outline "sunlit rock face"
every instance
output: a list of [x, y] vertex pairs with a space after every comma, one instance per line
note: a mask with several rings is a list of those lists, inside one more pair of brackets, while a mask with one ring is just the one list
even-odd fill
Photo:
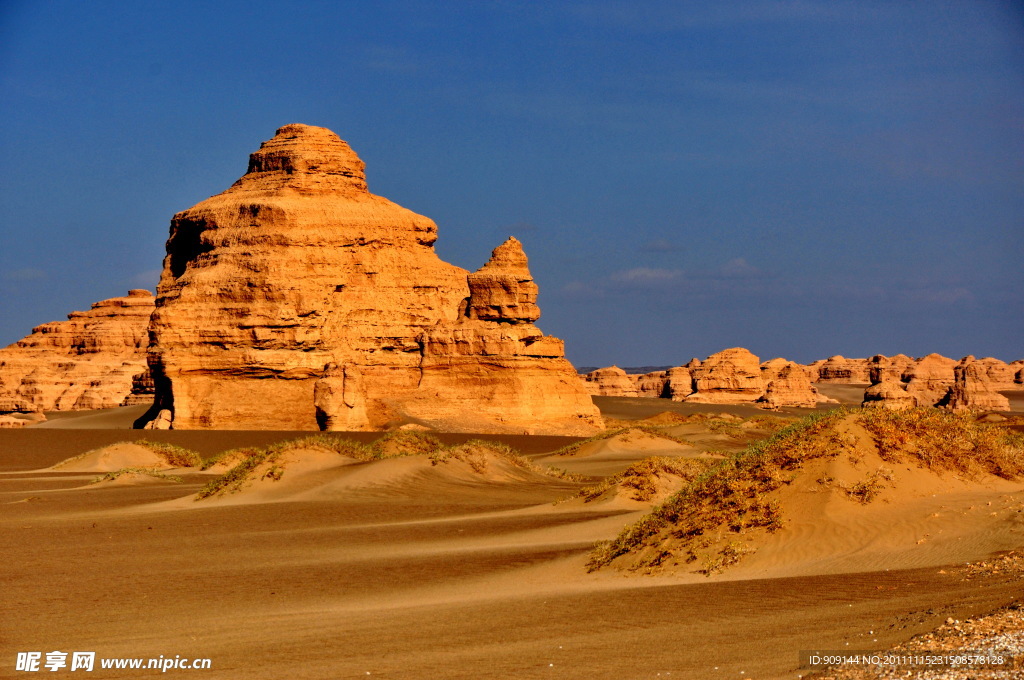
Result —
[[107, 299], [93, 304], [89, 310], [72, 312], [66, 321], [56, 321], [36, 326], [28, 336], [0, 350], [0, 412], [28, 412], [108, 408], [121, 405], [132, 393], [133, 381], [146, 372], [147, 330], [154, 307], [154, 298], [150, 290], [130, 290], [127, 296]]
[[326, 128], [287, 124], [251, 155], [247, 173], [227, 190], [173, 216], [150, 334], [149, 360], [156, 389], [155, 407], [139, 425], [159, 417], [175, 429], [384, 429], [412, 421], [442, 430], [587, 434], [600, 425], [599, 415], [565, 357], [561, 341], [544, 335], [533, 323], [540, 316], [534, 284], [520, 243], [513, 238], [496, 248], [489, 262], [474, 274], [441, 260], [432, 249], [438, 233], [434, 222], [368, 191], [363, 163], [346, 143]]

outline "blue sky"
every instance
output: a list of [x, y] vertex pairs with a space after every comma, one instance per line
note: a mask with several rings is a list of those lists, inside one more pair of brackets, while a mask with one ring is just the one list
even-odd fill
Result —
[[172, 214], [226, 188], [244, 172], [248, 155], [280, 125], [297, 122], [326, 126], [348, 141], [366, 162], [370, 190], [437, 221], [441, 258], [475, 270], [510, 233], [523, 240], [541, 291], [541, 329], [566, 340], [569, 358], [581, 365], [678, 364], [732, 346], [796, 360], [899, 352], [1024, 358], [1024, 9], [1019, 2], [960, 1], [512, 2], [5, 2], [0, 10], [0, 345], [13, 342], [35, 326], [136, 286], [154, 288]]

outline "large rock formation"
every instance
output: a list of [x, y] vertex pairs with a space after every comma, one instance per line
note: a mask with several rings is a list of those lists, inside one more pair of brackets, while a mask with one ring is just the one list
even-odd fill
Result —
[[[1016, 379], [1016, 370], [1009, 364], [998, 359], [990, 357], [972, 360], [976, 365], [974, 370], [978, 372], [980, 378], [993, 390], [1012, 390], [1019, 389]], [[963, 363], [969, 358], [973, 359], [973, 357], [966, 357], [960, 362]]]
[[763, 395], [766, 387], [762, 378], [758, 357], [744, 348], [730, 348], [709, 356], [700, 366], [690, 370], [693, 380], [694, 393], [685, 398], [686, 402], [722, 404], [755, 402]]
[[998, 382], [992, 378], [992, 360], [988, 359], [976, 360], [972, 355], [962, 359], [954, 368], [955, 381], [946, 400], [948, 409], [955, 411], [976, 410], [995, 410], [1006, 411], [1010, 410], [1008, 398], [996, 392]]
[[597, 369], [589, 373], [580, 376], [587, 393], [594, 396], [635, 397], [639, 396], [639, 391], [637, 381], [622, 369], [616, 366], [611, 366]]
[[903, 354], [899, 354], [889, 357], [880, 354], [872, 357], [868, 360], [868, 369], [869, 379], [872, 384], [888, 381], [902, 381], [904, 375], [915, 363], [915, 359]]
[[303, 125], [287, 125], [251, 155], [246, 174], [225, 191], [173, 216], [151, 329], [150, 365], [156, 389], [156, 404], [144, 420], [162, 422], [176, 428], [309, 429], [381, 429], [409, 421], [444, 430], [590, 434], [601, 424], [599, 415], [564, 356], [561, 340], [545, 336], [533, 323], [538, 317], [537, 291], [520, 244], [513, 238], [495, 249], [489, 262], [473, 274], [439, 259], [433, 249], [437, 231], [434, 222], [367, 191], [363, 161], [331, 130]]
[[815, 407], [820, 403], [839, 403], [835, 400], [821, 395], [811, 383], [803, 366], [793, 362], [788, 362], [783, 366], [779, 367], [777, 363], [767, 362], [770, 364], [766, 372], [763, 367], [763, 373], [767, 373], [765, 393], [759, 398], [758, 402], [768, 408], [775, 409], [785, 407], [798, 407], [811, 408]]
[[861, 406], [868, 407], [876, 407], [894, 409], [898, 410], [917, 406], [917, 398], [907, 392], [905, 384], [899, 380], [891, 378], [886, 378], [866, 388]]
[[908, 393], [915, 397], [917, 404], [923, 406], [931, 406], [941, 404], [955, 381], [954, 368], [958, 363], [954, 360], [935, 353], [932, 353], [918, 360], [904, 373], [903, 378]]
[[640, 397], [653, 398], [658, 398], [671, 396], [666, 391], [669, 379], [667, 370], [661, 370], [648, 373], [637, 376], [637, 386]]
[[147, 290], [131, 290], [126, 297], [113, 298], [94, 303], [88, 311], [70, 313], [67, 321], [56, 321], [36, 326], [28, 337], [0, 350], [0, 412], [27, 412], [105, 408], [119, 406], [132, 391], [133, 378], [146, 370], [147, 327], [154, 308], [154, 296]]

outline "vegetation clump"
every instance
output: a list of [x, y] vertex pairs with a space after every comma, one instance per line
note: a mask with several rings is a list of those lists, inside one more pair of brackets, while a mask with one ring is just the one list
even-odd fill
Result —
[[859, 420], [872, 435], [882, 458], [890, 463], [914, 462], [934, 471], [948, 471], [972, 477], [982, 474], [989, 474], [1011, 480], [1024, 476], [1024, 435], [1010, 431], [995, 424], [978, 421], [971, 413], [955, 413], [940, 409], [924, 407], [899, 410], [875, 408], [862, 410]]

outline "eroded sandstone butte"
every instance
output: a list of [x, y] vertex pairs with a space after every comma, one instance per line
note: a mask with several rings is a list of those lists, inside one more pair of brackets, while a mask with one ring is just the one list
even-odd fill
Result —
[[382, 429], [411, 422], [443, 430], [567, 434], [591, 434], [602, 422], [564, 353], [562, 342], [538, 330], [537, 290], [519, 242], [513, 238], [496, 248], [489, 262], [474, 274], [441, 260], [432, 249], [438, 233], [434, 222], [368, 191], [362, 162], [346, 143], [326, 128], [287, 124], [251, 155], [247, 172], [227, 190], [173, 216], [152, 324], [149, 360], [156, 389], [156, 403], [143, 422], [183, 429]]
[[69, 313], [67, 320], [46, 323], [33, 328], [30, 335], [0, 350], [0, 412], [30, 412], [118, 407], [132, 393], [133, 381], [146, 372], [147, 329], [154, 309], [154, 297], [148, 290], [130, 290], [127, 296], [108, 299], [94, 303], [89, 310]]

